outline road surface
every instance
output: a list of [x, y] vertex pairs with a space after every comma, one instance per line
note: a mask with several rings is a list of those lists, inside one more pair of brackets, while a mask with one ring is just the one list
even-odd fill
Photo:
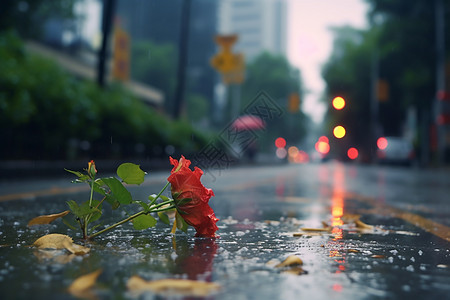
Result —
[[[24, 299], [32, 295], [36, 298], [68, 298], [67, 288], [76, 277], [100, 269], [104, 270], [92, 292], [100, 298], [132, 298], [125, 285], [130, 276], [138, 275], [147, 280], [170, 278], [185, 278], [218, 283], [222, 288], [210, 297], [224, 299], [445, 299], [450, 292], [450, 172], [446, 170], [426, 170], [385, 166], [381, 167], [329, 162], [322, 164], [314, 164], [236, 167], [227, 169], [206, 171], [203, 180], [204, 185], [213, 189], [215, 194], [210, 203], [219, 219], [219, 238], [215, 240], [195, 239], [193, 231], [171, 235], [167, 225], [136, 232], [130, 225], [122, 225], [119, 231], [108, 233], [91, 244], [91, 254], [64, 263], [40, 256], [35, 249], [27, 247], [38, 237], [51, 232], [61, 232], [76, 238], [80, 235], [58, 223], [31, 228], [26, 227], [28, 220], [37, 215], [65, 210], [65, 202], [70, 199], [79, 200], [87, 198], [88, 187], [71, 183], [67, 177], [54, 180], [44, 179], [21, 181], [5, 181], [0, 184], [0, 292], [5, 299]], [[168, 172], [150, 172], [142, 186], [131, 189], [134, 198], [143, 199], [159, 190], [165, 183]], [[292, 255], [298, 256], [303, 262], [302, 267], [276, 267], [277, 263]]]

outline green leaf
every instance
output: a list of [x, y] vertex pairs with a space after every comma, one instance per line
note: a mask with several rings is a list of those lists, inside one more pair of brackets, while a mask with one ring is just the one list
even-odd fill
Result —
[[157, 213], [160, 220], [164, 223], [168, 225], [170, 225], [170, 221], [169, 218], [166, 213], [162, 212], [159, 212]]
[[94, 191], [104, 196], [106, 196], [107, 193], [104, 187], [103, 188], [104, 184], [103, 181], [99, 179], [98, 179], [94, 181]]
[[120, 204], [128, 204], [132, 203], [132, 197], [130, 193], [117, 178], [113, 177], [108, 177], [110, 178], [102, 178], [102, 181], [110, 188], [111, 192]]
[[134, 201], [134, 203], [136, 203], [140, 205], [143, 209], [143, 210], [147, 212], [149, 211], [149, 207], [148, 204], [142, 201], [138, 200]]
[[68, 169], [64, 169], [64, 170], [73, 174], [77, 176], [79, 178], [74, 182], [85, 182], [89, 180], [90, 179], [88, 175], [86, 174], [81, 173], [81, 172], [69, 170]]
[[74, 226], [76, 225], [71, 224], [66, 218], [62, 218], [62, 222], [67, 226], [73, 230], [77, 230], [78, 229]]
[[123, 181], [124, 182], [128, 184], [136, 184], [138, 185], [144, 182], [144, 176], [147, 173], [140, 169], [140, 166], [132, 163], [124, 163], [119, 166], [117, 170], [117, 174]]
[[157, 221], [153, 216], [145, 214], [143, 214], [133, 219], [133, 227], [137, 230], [141, 230], [156, 226]]
[[92, 200], [92, 206], [93, 207], [89, 206], [89, 201], [84, 202], [80, 207], [75, 201], [71, 200], [66, 203], [70, 206], [69, 207], [73, 214], [80, 218], [82, 218], [90, 214], [93, 214], [91, 218], [90, 219], [91, 222], [97, 220], [101, 215], [101, 204], [98, 209], [95, 207], [101, 203], [97, 200]]
[[181, 230], [186, 233], [187, 233], [188, 225], [184, 219], [181, 216], [178, 211], [177, 211], [175, 215], [175, 220], [177, 228]]

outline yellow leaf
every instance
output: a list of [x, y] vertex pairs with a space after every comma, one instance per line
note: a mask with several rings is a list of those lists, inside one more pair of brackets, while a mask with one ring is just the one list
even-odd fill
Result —
[[180, 294], [184, 296], [202, 297], [207, 296], [214, 292], [218, 291], [222, 287], [218, 284], [214, 283], [191, 280], [177, 279], [166, 279], [151, 281], [147, 281], [138, 276], [133, 276], [127, 281], [127, 286], [130, 291], [138, 293], [142, 293], [146, 291], [151, 291], [158, 294], [165, 293], [171, 293], [169, 292]]
[[67, 248], [63, 245], [65, 241], [73, 244], [73, 240], [69, 236], [61, 234], [49, 234], [44, 236], [43, 236], [36, 240], [36, 241], [32, 244], [38, 248], [43, 249], [62, 249]]
[[309, 273], [302, 268], [303, 267], [297, 266], [283, 271], [281, 272], [286, 273], [296, 275], [301, 275]]
[[366, 229], [371, 229], [375, 228], [371, 225], [369, 225], [363, 222], [358, 219], [359, 220], [355, 220], [354, 222], [357, 228]]
[[278, 268], [288, 267], [297, 266], [303, 265], [303, 261], [297, 256], [295, 255], [290, 255], [282, 262], [276, 265], [275, 267]]
[[61, 264], [65, 264], [71, 262], [76, 256], [77, 255], [62, 253], [61, 251], [57, 250], [44, 250], [40, 249], [33, 252], [33, 254], [41, 261], [51, 260], [53, 262]]
[[86, 254], [90, 252], [90, 248], [85, 247], [68, 241], [69, 240], [65, 240], [64, 242], [63, 240], [63, 245], [67, 250], [73, 254], [78, 255], [82, 255]]
[[329, 232], [331, 229], [331, 227], [323, 228], [306, 228], [305, 227], [301, 228], [302, 231], [311, 232]]
[[72, 282], [68, 289], [69, 293], [70, 293], [75, 296], [80, 295], [86, 292], [92, 288], [96, 282], [99, 275], [101, 274], [102, 270], [100, 269], [93, 272], [79, 277]]
[[57, 214], [45, 215], [44, 215], [36, 217], [29, 221], [28, 226], [39, 225], [44, 224], [48, 224], [59, 218], [66, 216], [70, 211], [68, 210], [65, 211]]

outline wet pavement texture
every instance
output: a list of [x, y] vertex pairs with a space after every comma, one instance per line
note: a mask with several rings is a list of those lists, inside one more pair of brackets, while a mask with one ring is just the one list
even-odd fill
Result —
[[[128, 224], [99, 237], [89, 245], [91, 252], [83, 256], [68, 255], [63, 249], [54, 257], [28, 246], [42, 235], [55, 232], [67, 234], [80, 244], [80, 235], [60, 222], [29, 228], [26, 223], [35, 216], [67, 210], [65, 202], [71, 199], [81, 201], [87, 197], [89, 187], [71, 184], [69, 179], [0, 182], [0, 291], [2, 299], [62, 299], [71, 298], [66, 289], [75, 278], [98, 269], [103, 270], [93, 291], [95, 297], [103, 299], [137, 298], [141, 299], [190, 298], [177, 295], [157, 295], [150, 292], [137, 296], [127, 291], [126, 281], [135, 274], [147, 280], [177, 278], [216, 282], [222, 289], [206, 298], [211, 299], [427, 299], [446, 299], [450, 291], [450, 208], [448, 204], [450, 192], [450, 173], [446, 170], [426, 170], [390, 167], [364, 166], [330, 162], [322, 164], [241, 167], [228, 169], [213, 173], [206, 172], [203, 179], [204, 185], [213, 189], [216, 196], [209, 201], [219, 219], [218, 239], [195, 238], [193, 231], [171, 235], [169, 226], [162, 224], [144, 231], [136, 231]], [[135, 199], [143, 199], [159, 190], [165, 183], [168, 173], [158, 172], [147, 176], [146, 181], [139, 187], [130, 189]], [[303, 259], [302, 273], [298, 268], [276, 268], [276, 264], [292, 254]], [[107, 224], [122, 218], [117, 212], [107, 211]], [[374, 226], [364, 228], [364, 223]]]

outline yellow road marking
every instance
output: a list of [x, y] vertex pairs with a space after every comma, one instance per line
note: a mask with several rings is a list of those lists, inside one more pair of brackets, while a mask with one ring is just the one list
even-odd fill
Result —
[[41, 196], [51, 196], [69, 193], [74, 193], [82, 191], [89, 190], [89, 186], [86, 186], [82, 185], [84, 186], [79, 186], [63, 188], [54, 187], [47, 189], [29, 192], [19, 193], [4, 195], [0, 195], [0, 202], [15, 200], [25, 199], [38, 197]]
[[417, 214], [411, 213], [391, 206], [384, 203], [380, 203], [374, 198], [353, 193], [346, 193], [345, 197], [370, 204], [376, 209], [378, 213], [381, 213], [392, 217], [401, 219], [426, 231], [440, 238], [450, 242], [450, 227], [444, 225], [423, 217]]

